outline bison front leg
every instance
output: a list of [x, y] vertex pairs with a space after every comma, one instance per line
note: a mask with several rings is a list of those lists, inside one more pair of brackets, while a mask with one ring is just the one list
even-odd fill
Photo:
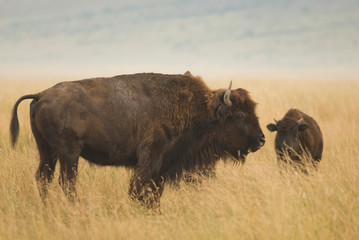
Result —
[[185, 172], [183, 176], [183, 180], [187, 183], [191, 183], [200, 184], [202, 183], [202, 180], [206, 180], [215, 178], [216, 176], [215, 168], [215, 164], [211, 164], [211, 165], [205, 167], [197, 170], [198, 171], [192, 172]]
[[138, 173], [135, 172], [131, 179], [129, 193], [132, 199], [140, 201], [143, 205], [150, 209], [154, 210], [156, 212], [160, 212], [160, 198], [163, 192], [164, 188], [164, 179], [161, 177], [145, 178], [141, 178]]
[[161, 170], [163, 161], [163, 154], [166, 150], [166, 136], [162, 131], [157, 129], [151, 133], [147, 139], [142, 143], [138, 150], [137, 154], [138, 158], [138, 162], [131, 180], [130, 185], [129, 193], [132, 198], [138, 200], [148, 207], [156, 211], [159, 211], [160, 203], [160, 198], [162, 194], [164, 187], [164, 179], [161, 174]]

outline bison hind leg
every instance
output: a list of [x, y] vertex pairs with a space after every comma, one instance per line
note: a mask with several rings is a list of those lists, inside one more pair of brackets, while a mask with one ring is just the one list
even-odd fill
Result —
[[57, 160], [57, 158], [55, 154], [49, 149], [51, 148], [47, 148], [41, 147], [43, 148], [39, 148], [40, 157], [40, 161], [39, 166], [35, 175], [39, 192], [42, 199], [45, 200], [47, 195], [47, 185], [52, 182], [56, 164]]
[[37, 181], [37, 185], [41, 199], [44, 201], [46, 200], [47, 192], [47, 185], [52, 182], [56, 164], [58, 158], [54, 150], [46, 140], [42, 136], [39, 132], [35, 124], [32, 123], [32, 130], [35, 138], [39, 153], [40, 159], [39, 167], [36, 172], [35, 177]]
[[76, 184], [78, 169], [78, 159], [80, 154], [80, 150], [70, 149], [72, 150], [66, 149], [65, 151], [63, 148], [59, 154], [60, 166], [60, 168], [59, 183], [63, 190], [66, 195], [71, 202], [75, 202], [74, 201], [77, 195], [75, 186]]

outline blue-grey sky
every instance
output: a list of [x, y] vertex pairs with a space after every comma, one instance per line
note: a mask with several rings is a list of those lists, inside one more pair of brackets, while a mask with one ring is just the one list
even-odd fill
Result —
[[299, 1], [277, 0], [270, 1], [260, 0], [212, 0], [206, 1], [185, 0], [167, 1], [163, 0], [147, 1], [128, 1], [104, 0], [100, 1], [72, 0], [53, 1], [49, 0], [0, 0], [0, 79], [33, 78], [81, 78], [142, 72], [182, 73], [189, 70], [206, 78], [250, 77], [255, 78], [283, 78], [359, 79], [359, 0], [305, 0]]

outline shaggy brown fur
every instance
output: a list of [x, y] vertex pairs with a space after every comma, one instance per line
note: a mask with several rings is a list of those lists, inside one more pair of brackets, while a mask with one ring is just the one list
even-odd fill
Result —
[[41, 195], [46, 196], [46, 185], [52, 180], [57, 160], [60, 160], [60, 184], [71, 199], [75, 196], [75, 186], [79, 156], [99, 165], [125, 166], [134, 169], [129, 191], [130, 195], [151, 207], [158, 207], [165, 180], [178, 180], [183, 171], [191, 171], [213, 165], [218, 159], [226, 157], [228, 153], [238, 159], [238, 150], [244, 156], [250, 151], [257, 151], [264, 143], [264, 138], [255, 113], [255, 104], [244, 89], [233, 90], [229, 96], [233, 106], [227, 106], [223, 101], [226, 90], [222, 89], [214, 91], [210, 90], [203, 81], [188, 75], [167, 75], [148, 73], [130, 75], [122, 75], [109, 78], [100, 78], [60, 83], [40, 93], [21, 97], [14, 106], [11, 124], [12, 143], [15, 145], [19, 130], [17, 115], [17, 107], [23, 99], [32, 99], [30, 110], [32, 130], [40, 153], [40, 163], [36, 175]]
[[321, 160], [322, 156], [323, 146], [323, 139], [321, 131], [319, 126], [315, 120], [311, 117], [297, 109], [290, 109], [284, 116], [284, 117], [275, 124], [272, 123], [267, 125], [267, 128], [271, 131], [278, 131], [275, 140], [275, 148], [278, 156], [278, 160], [285, 160], [284, 155], [287, 153], [293, 161], [300, 163], [304, 156], [310, 156], [315, 160], [314, 165]]

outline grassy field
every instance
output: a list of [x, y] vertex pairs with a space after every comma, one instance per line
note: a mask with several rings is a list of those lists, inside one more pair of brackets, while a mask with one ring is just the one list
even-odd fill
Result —
[[[181, 184], [179, 189], [167, 186], [161, 200], [162, 215], [156, 215], [132, 202], [127, 195], [130, 173], [124, 168], [92, 166], [81, 158], [79, 164], [79, 176], [77, 185], [79, 201], [73, 204], [69, 203], [57, 183], [58, 169], [56, 170], [54, 182], [50, 185], [48, 206], [44, 206], [38, 194], [34, 175], [38, 164], [38, 153], [29, 125], [29, 100], [19, 106], [20, 135], [16, 150], [11, 149], [8, 133], [11, 109], [16, 100], [22, 95], [39, 91], [51, 86], [54, 82], [0, 82], [0, 239], [326, 239], [359, 239], [359, 82], [339, 81], [242, 81], [234, 79], [233, 88], [241, 87], [250, 91], [253, 99], [259, 103], [257, 111], [263, 131], [267, 140], [266, 145], [258, 152], [248, 156], [245, 166], [235, 166], [229, 161], [225, 163], [221, 162], [217, 165], [217, 177], [197, 185]], [[264, 127], [274, 118], [280, 119], [290, 107], [295, 107], [314, 117], [321, 127], [324, 137], [324, 155], [318, 171], [308, 176], [296, 173], [279, 173], [273, 147], [274, 135]], [[229, 81], [208, 82], [212, 88], [226, 88]]]

